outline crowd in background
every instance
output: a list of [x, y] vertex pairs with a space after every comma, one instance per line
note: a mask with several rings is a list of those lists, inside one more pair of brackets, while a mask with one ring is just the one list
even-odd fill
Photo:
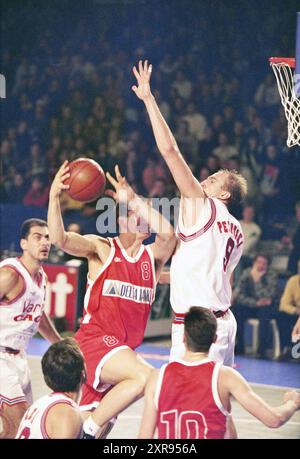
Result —
[[[8, 3], [3, 16], [3, 47], [1, 67], [7, 82], [7, 97], [3, 103], [1, 151], [0, 203], [47, 208], [49, 186], [62, 161], [83, 157], [93, 158], [107, 171], [112, 172], [116, 163], [137, 192], [149, 197], [173, 197], [177, 193], [175, 185], [157, 151], [151, 129], [142, 105], [131, 91], [133, 82], [132, 67], [140, 59], [148, 58], [153, 65], [152, 87], [163, 114], [170, 125], [181, 150], [199, 181], [221, 168], [237, 169], [247, 177], [249, 186], [248, 202], [238, 216], [250, 238], [239, 272], [250, 267], [258, 240], [274, 240], [278, 251], [295, 255], [287, 273], [296, 274], [299, 251], [299, 216], [300, 186], [300, 149], [286, 147], [287, 125], [275, 80], [267, 60], [270, 55], [292, 55], [294, 51], [296, 2], [259, 2], [259, 16], [256, 2], [241, 1], [233, 6], [214, 0], [210, 2], [143, 1], [110, 2], [96, 1], [71, 3], [66, 0], [40, 5], [36, 0], [20, 4]], [[63, 213], [79, 224], [83, 232], [96, 232], [95, 222], [97, 214], [94, 204], [84, 205], [64, 195], [62, 202]]]

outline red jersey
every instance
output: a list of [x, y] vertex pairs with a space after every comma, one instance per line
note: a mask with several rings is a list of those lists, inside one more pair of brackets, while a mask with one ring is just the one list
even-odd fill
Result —
[[158, 439], [220, 439], [224, 438], [226, 430], [226, 424], [228, 413], [222, 405], [217, 391], [218, 376], [221, 364], [220, 364], [207, 359], [191, 363], [181, 360], [172, 362], [163, 366], [160, 371], [155, 396], [155, 402], [157, 410], [157, 417]]
[[89, 282], [85, 298], [85, 314], [79, 331], [76, 336], [79, 342], [102, 335], [107, 346], [126, 345], [134, 349], [142, 343], [151, 305], [155, 296], [155, 271], [153, 254], [150, 247], [142, 245], [135, 258], [130, 257], [122, 246], [119, 238], [109, 239], [111, 246], [110, 254], [95, 280]]

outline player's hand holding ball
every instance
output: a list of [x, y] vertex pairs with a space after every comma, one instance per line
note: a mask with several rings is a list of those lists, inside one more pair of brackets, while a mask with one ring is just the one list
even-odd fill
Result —
[[68, 163], [68, 161], [64, 161], [64, 162], [56, 174], [51, 186], [50, 191], [50, 197], [54, 198], [58, 198], [63, 190], [67, 190], [69, 189], [69, 185], [65, 184], [64, 181], [68, 179], [70, 176], [70, 169]]

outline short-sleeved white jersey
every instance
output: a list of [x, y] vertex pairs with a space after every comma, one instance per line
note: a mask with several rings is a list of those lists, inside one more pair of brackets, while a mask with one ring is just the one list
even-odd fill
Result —
[[8, 267], [14, 270], [23, 278], [24, 284], [23, 291], [14, 300], [9, 302], [4, 300], [0, 301], [0, 345], [19, 350], [26, 348], [30, 338], [37, 332], [45, 304], [46, 286], [47, 277], [42, 267], [35, 282], [26, 268], [18, 258], [9, 258], [4, 260], [0, 264], [0, 268], [4, 267]]
[[170, 272], [171, 306], [175, 313], [186, 313], [192, 305], [206, 307], [214, 311], [220, 310], [224, 311], [230, 307], [232, 291], [230, 281], [230, 277], [242, 254], [244, 238], [240, 223], [229, 212], [226, 205], [216, 198], [207, 198], [202, 200], [203, 212], [207, 217], [206, 222], [201, 219], [193, 226], [188, 229], [184, 227], [182, 217], [182, 207], [180, 207], [179, 218], [176, 232], [179, 242], [171, 263]]
[[77, 404], [73, 400], [62, 393], [51, 393], [39, 399], [30, 406], [25, 413], [19, 426], [18, 431], [16, 437], [18, 439], [48, 439], [50, 438], [47, 432], [46, 427], [46, 421], [48, 413], [51, 408], [58, 404], [66, 404], [71, 406], [78, 410], [80, 409]]

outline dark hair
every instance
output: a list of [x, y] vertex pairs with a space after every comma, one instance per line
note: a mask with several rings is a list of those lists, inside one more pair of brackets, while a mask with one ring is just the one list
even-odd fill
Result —
[[191, 307], [187, 314], [185, 315], [184, 324], [184, 329], [186, 341], [187, 348], [193, 352], [207, 352], [214, 341], [216, 334], [217, 327], [217, 323], [216, 319], [214, 315], [209, 309], [201, 307]]
[[85, 369], [84, 358], [76, 341], [72, 338], [66, 338], [51, 345], [42, 358], [42, 370], [46, 384], [55, 392], [76, 392], [79, 390], [81, 383], [85, 381]]
[[36, 226], [44, 227], [48, 227], [48, 225], [46, 221], [41, 219], [36, 218], [32, 218], [24, 221], [21, 226], [20, 233], [20, 239], [27, 239], [28, 236], [30, 232], [31, 227]]

